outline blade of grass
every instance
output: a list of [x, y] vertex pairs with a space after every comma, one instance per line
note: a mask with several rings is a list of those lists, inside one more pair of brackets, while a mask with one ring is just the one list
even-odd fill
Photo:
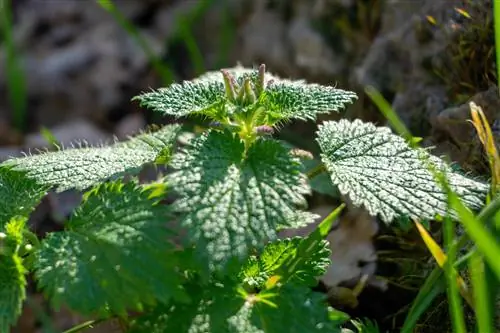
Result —
[[443, 271], [438, 267], [429, 274], [429, 275], [420, 289], [406, 317], [400, 333], [411, 333], [413, 332], [420, 317], [428, 308], [436, 297], [445, 291], [446, 287]]
[[451, 207], [457, 212], [460, 217], [461, 223], [463, 224], [466, 231], [475, 244], [479, 251], [483, 254], [485, 259], [499, 280], [500, 278], [500, 261], [497, 259], [500, 254], [500, 246], [491, 233], [480, 220], [476, 218], [472, 212], [465, 206], [454, 192], [450, 190], [448, 195]]
[[[367, 87], [365, 90], [367, 94], [380, 111], [386, 118], [398, 134], [402, 136], [413, 148], [418, 148], [420, 139], [413, 137], [402, 121], [399, 118], [390, 105], [376, 89], [372, 87]], [[418, 313], [413, 309], [417, 306], [421, 307], [422, 303], [422, 298], [419, 298], [420, 292], [405, 320], [405, 332], [410, 332], [415, 326], [418, 319], [425, 309]], [[462, 245], [466, 243], [468, 237], [464, 236], [456, 243], [457, 246], [454, 248], [459, 248], [458, 245], [462, 244]], [[436, 267], [432, 272], [430, 276], [435, 276], [440, 272], [440, 268]], [[437, 177], [439, 180], [439, 174], [429, 165], [431, 170]], [[494, 208], [496, 211], [496, 207], [491, 207]]]
[[495, 41], [496, 57], [496, 61], [497, 77], [498, 83], [497, 85], [500, 90], [500, 2], [498, 1], [493, 1], [494, 19]]
[[[442, 249], [422, 225], [417, 221], [415, 221], [416, 226], [424, 242], [440, 267], [445, 270], [449, 259]], [[465, 282], [452, 265], [451, 267], [446, 270], [454, 270], [453, 274], [455, 277], [454, 281], [463, 298], [464, 298], [471, 307], [473, 307], [473, 303], [472, 298], [468, 290]], [[446, 246], [451, 253], [456, 253], [456, 248], [455, 244], [451, 245], [453, 242]], [[451, 262], [455, 261], [454, 257]], [[446, 227], [446, 223], [442, 226]]]
[[411, 146], [415, 146], [419, 140], [413, 137], [410, 132], [392, 109], [391, 105], [388, 102], [373, 86], [369, 86], [365, 88], [365, 92], [376, 106], [389, 122], [396, 132], [404, 138]]
[[135, 40], [145, 53], [149, 61], [155, 70], [161, 77], [164, 85], [167, 85], [175, 81], [175, 77], [173, 73], [161, 60], [155, 53], [148, 43], [143, 37], [139, 31], [119, 10], [115, 5], [112, 0], [96, 0], [101, 7], [113, 16], [113, 17], [128, 34], [132, 38]]
[[476, 313], [478, 332], [485, 333], [493, 333], [493, 322], [492, 313], [488, 299], [489, 299], [488, 292], [488, 287], [486, 279], [484, 262], [480, 254], [475, 250], [469, 261], [474, 299], [476, 307]]
[[487, 119], [481, 108], [471, 101], [470, 106], [472, 121], [471, 121], [474, 126], [482, 144], [488, 158], [490, 168], [490, 172], [492, 176], [491, 183], [491, 195], [495, 196], [497, 188], [500, 183], [500, 158], [492, 132]]
[[40, 132], [42, 136], [47, 142], [49, 145], [55, 148], [57, 148], [59, 147], [57, 138], [54, 135], [48, 128], [44, 127], [43, 126], [40, 130]]
[[191, 11], [185, 15], [179, 17], [176, 23], [177, 28], [176, 37], [184, 43], [188, 52], [190, 60], [194, 68], [195, 76], [200, 75], [206, 71], [203, 55], [199, 47], [191, 29], [195, 24], [210, 7], [215, 1], [213, 0], [199, 0]]
[[3, 39], [6, 53], [6, 71], [8, 86], [9, 101], [13, 111], [12, 119], [14, 127], [20, 131], [24, 131], [26, 127], [27, 93], [27, 91], [24, 74], [21, 66], [19, 62], [20, 57], [16, 50], [13, 38], [11, 4], [11, 0], [0, 0], [0, 33], [4, 32], [1, 37]]
[[449, 302], [450, 314], [452, 319], [453, 331], [455, 333], [466, 333], [464, 314], [458, 288], [456, 282], [459, 277], [456, 270], [454, 269], [452, 264], [455, 260], [456, 256], [456, 248], [452, 245], [454, 238], [454, 225], [452, 219], [448, 218], [445, 218], [443, 224], [445, 247], [448, 248], [448, 258], [444, 264], [445, 274], [448, 282], [447, 285], [447, 293]]

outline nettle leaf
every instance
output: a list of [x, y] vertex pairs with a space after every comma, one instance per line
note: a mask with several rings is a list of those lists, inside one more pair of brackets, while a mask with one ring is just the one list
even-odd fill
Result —
[[222, 287], [208, 287], [204, 290], [199, 290], [195, 295], [199, 295], [191, 304], [183, 305], [173, 305], [169, 307], [163, 307], [148, 315], [143, 316], [134, 322], [129, 333], [161, 333], [165, 332], [196, 333], [275, 333], [288, 332], [292, 333], [327, 332], [335, 333], [340, 332], [340, 328], [329, 318], [329, 311], [326, 305], [324, 295], [313, 292], [308, 288], [290, 285], [276, 290], [272, 293], [249, 295], [244, 298], [233, 290]]
[[352, 121], [342, 120], [325, 122], [319, 128], [317, 140], [322, 151], [322, 159], [331, 176], [332, 182], [337, 185], [341, 193], [350, 197], [354, 205], [364, 205], [372, 215], [378, 214], [386, 222], [392, 222], [396, 217], [407, 216], [414, 218], [435, 218], [436, 214], [444, 216], [447, 212], [447, 197], [422, 159], [424, 158], [441, 170], [445, 170], [451, 187], [470, 208], [481, 208], [489, 186], [454, 172], [440, 159], [421, 149], [417, 150], [410, 148], [404, 139], [394, 134], [386, 127], [377, 127], [370, 123], [364, 123], [359, 120]]
[[175, 269], [176, 262], [169, 256], [172, 246], [168, 240], [170, 233], [165, 226], [168, 216], [167, 206], [159, 204], [148, 198], [150, 193], [131, 183], [123, 184], [119, 182], [100, 185], [87, 193], [84, 201], [69, 221], [64, 232], [51, 233], [44, 239], [38, 252], [35, 264], [37, 278], [55, 305], [66, 304], [75, 310], [85, 314], [101, 312], [108, 308], [115, 313], [121, 313], [130, 308], [137, 308], [142, 304], [152, 304], [157, 300], [165, 302], [172, 297], [183, 297]]
[[93, 185], [110, 179], [119, 177], [126, 173], [138, 172], [144, 164], [153, 162], [159, 159], [164, 163], [164, 158], [169, 152], [179, 130], [179, 125], [168, 125], [156, 132], [141, 134], [127, 141], [115, 143], [114, 145], [102, 147], [91, 147], [68, 149], [8, 160], [3, 164], [15, 170], [25, 172], [27, 177], [34, 180], [40, 184], [56, 187], [59, 192], [74, 188], [80, 190], [86, 189]]
[[26, 287], [25, 270], [22, 264], [21, 258], [17, 255], [4, 255], [0, 254], [0, 332], [9, 332], [9, 326], [15, 324], [22, 311], [22, 304], [26, 296], [25, 287]]
[[202, 113], [207, 110], [224, 106], [226, 100], [224, 86], [223, 82], [211, 81], [185, 81], [181, 84], [175, 82], [168, 87], [142, 94], [132, 99], [139, 101], [140, 106], [144, 106], [152, 110], [166, 114], [172, 115], [178, 117], [186, 116], [192, 113]]
[[[221, 71], [214, 71], [208, 72], [191, 81], [185, 81], [181, 84], [175, 84], [134, 97], [141, 105], [156, 111], [180, 117], [195, 113], [202, 114], [218, 121], [238, 122], [238, 114], [243, 113], [247, 114], [259, 110], [259, 125], [274, 125], [280, 121], [292, 119], [313, 120], [320, 114], [340, 110], [357, 98], [356, 93], [332, 87], [315, 84], [310, 84], [303, 80], [295, 80], [283, 79], [269, 73], [264, 73], [265, 67], [261, 66], [260, 69], [251, 69], [238, 66], [233, 68], [225, 69], [226, 81]], [[245, 82], [248, 78], [249, 84], [245, 89]], [[228, 119], [234, 115], [235, 119]]]
[[328, 113], [334, 111], [338, 112], [346, 106], [346, 104], [352, 103], [358, 96], [353, 92], [335, 88], [330, 86], [325, 86], [317, 84], [307, 84], [302, 81], [285, 81], [275, 82], [268, 86], [264, 92], [263, 103], [268, 113], [278, 120], [287, 119], [315, 120], [318, 115]]
[[[253, 287], [261, 288], [268, 279], [277, 272], [286, 261], [291, 259], [297, 255], [299, 245], [303, 238], [298, 237], [279, 240], [271, 243], [266, 246], [260, 256], [251, 256], [242, 270], [242, 274], [243, 282]], [[313, 286], [317, 284], [317, 278], [325, 273], [330, 263], [329, 257], [331, 253], [328, 243], [325, 239], [320, 242], [315, 244], [315, 248], [311, 251], [313, 257], [304, 258], [294, 269], [290, 278], [291, 282], [308, 286]]]
[[26, 296], [25, 287], [26, 289], [26, 280], [25, 278], [26, 270], [23, 265], [21, 257], [17, 254], [19, 246], [22, 244], [22, 230], [24, 229], [25, 219], [12, 219], [5, 227], [5, 233], [0, 231], [0, 325], [0, 332], [10, 332], [9, 327], [17, 322], [22, 310], [22, 304]]
[[6, 224], [13, 216], [22, 216], [27, 217], [45, 194], [48, 188], [44, 186], [39, 185], [34, 181], [23, 176], [23, 173], [11, 170], [6, 167], [0, 167], [0, 232], [3, 231]]
[[307, 205], [303, 195], [310, 192], [305, 176], [300, 172], [300, 161], [292, 157], [279, 142], [271, 140], [258, 140], [250, 148], [244, 158], [244, 144], [230, 133], [212, 131], [193, 140], [192, 145], [175, 156], [171, 164], [176, 171], [170, 175], [169, 182], [181, 196], [173, 205], [180, 212], [184, 213], [181, 223], [188, 228], [191, 240], [196, 244], [199, 253], [204, 257], [212, 268], [221, 268], [233, 257], [242, 258], [246, 257], [250, 249], [255, 247], [260, 248], [267, 239], [276, 239], [276, 227], [290, 227], [296, 225], [297, 207]]

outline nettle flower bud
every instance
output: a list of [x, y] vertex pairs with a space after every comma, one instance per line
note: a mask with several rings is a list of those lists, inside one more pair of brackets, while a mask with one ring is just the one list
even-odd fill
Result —
[[226, 93], [226, 97], [231, 101], [234, 101], [236, 97], [236, 93], [237, 87], [236, 81], [232, 75], [226, 70], [221, 70], [221, 72], [223, 76], [224, 84]]
[[314, 158], [313, 154], [311, 152], [301, 149], [295, 148], [290, 151], [290, 154], [295, 157], [306, 160], [313, 160]]
[[266, 125], [262, 125], [255, 128], [255, 132], [260, 135], [270, 135], [274, 134], [274, 128], [270, 126]]

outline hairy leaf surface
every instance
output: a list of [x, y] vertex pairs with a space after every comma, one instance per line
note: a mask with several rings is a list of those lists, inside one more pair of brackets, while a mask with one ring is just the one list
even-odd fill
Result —
[[168, 87], [163, 88], [136, 96], [133, 100], [138, 100], [141, 106], [144, 106], [154, 111], [179, 117], [186, 116], [191, 113], [201, 113], [213, 108], [223, 108], [226, 100], [224, 86], [223, 82], [213, 81], [184, 81], [182, 84], [174, 83]]
[[277, 226], [288, 227], [296, 225], [297, 213], [296, 206], [306, 206], [304, 195], [310, 191], [304, 176], [300, 172], [300, 162], [291, 156], [279, 142], [271, 140], [260, 140], [253, 144], [244, 158], [244, 144], [229, 133], [224, 133], [212, 131], [193, 140], [191, 146], [173, 158], [172, 165], [177, 170], [169, 178], [170, 183], [181, 196], [174, 205], [178, 211], [183, 212], [182, 225], [188, 228], [192, 240], [197, 246], [199, 251], [214, 268], [225, 264], [232, 257], [245, 258], [252, 247], [260, 248], [267, 239], [275, 239]]
[[324, 86], [317, 84], [306, 84], [300, 81], [280, 81], [282, 82], [272, 83], [265, 91], [265, 95], [263, 98], [263, 103], [270, 114], [277, 120], [288, 119], [315, 120], [318, 115], [328, 113], [334, 111], [338, 112], [345, 107], [347, 103], [352, 103], [358, 96], [352, 92], [328, 86]]
[[143, 165], [154, 161], [165, 156], [171, 148], [180, 127], [176, 125], [168, 125], [156, 132], [141, 134], [127, 141], [117, 143], [111, 146], [99, 147], [90, 147], [74, 149], [67, 149], [54, 152], [49, 152], [6, 161], [4, 164], [11, 167], [15, 170], [26, 172], [27, 177], [34, 180], [38, 183], [55, 187], [59, 192], [73, 188], [80, 190], [86, 189], [93, 185], [115, 177], [119, 177], [125, 173], [138, 171]]
[[24, 228], [26, 219], [14, 219], [5, 225], [5, 230], [0, 238], [0, 332], [10, 332], [9, 327], [17, 322], [22, 310], [22, 304], [26, 296], [25, 288], [26, 284], [25, 274], [26, 270], [23, 265], [22, 260], [17, 253], [19, 247], [22, 243], [22, 232]]
[[191, 333], [277, 333], [340, 332], [339, 328], [329, 319], [327, 307], [323, 295], [310, 291], [309, 288], [290, 285], [276, 290], [277, 294], [264, 294], [248, 295], [245, 299], [234, 291], [223, 287], [216, 288], [210, 287], [204, 291], [197, 292], [198, 297], [193, 304], [159, 308], [156, 312], [141, 318], [134, 323], [129, 333], [159, 333], [168, 332]]
[[[296, 80], [282, 79], [275, 75], [268, 73], [264, 75], [263, 87], [260, 87], [259, 73], [257, 69], [252, 69], [238, 66], [226, 70], [234, 79], [236, 93], [243, 85], [244, 81], [248, 79], [255, 90], [257, 99], [255, 104], [250, 107], [256, 109], [260, 107], [262, 111], [261, 118], [266, 120], [262, 125], [273, 125], [280, 121], [291, 119], [314, 120], [320, 114], [327, 113], [340, 110], [357, 98], [356, 93], [332, 87], [315, 84], [310, 84], [303, 80]], [[220, 71], [210, 71], [191, 81], [185, 81], [181, 84], [173, 84], [168, 87], [141, 94], [133, 99], [140, 101], [140, 105], [156, 111], [180, 117], [194, 113], [203, 114], [217, 120], [226, 120], [226, 116], [231, 116], [238, 112], [248, 112], [248, 107], [235, 107], [230, 99], [226, 96], [223, 76]]]
[[[273, 275], [277, 272], [284, 263], [297, 255], [299, 245], [303, 238], [299, 237], [279, 240], [266, 245], [259, 257], [253, 256], [250, 257], [242, 271], [243, 281], [251, 286], [259, 288]], [[330, 263], [329, 257], [331, 252], [327, 241], [323, 240], [315, 245], [315, 249], [310, 252], [314, 255], [309, 258], [305, 258], [298, 266], [294, 267], [290, 281], [308, 286], [317, 284], [317, 278], [325, 273]]]
[[372, 215], [378, 214], [386, 222], [392, 222], [395, 217], [406, 216], [414, 218], [434, 218], [436, 214], [444, 216], [447, 212], [447, 201], [445, 193], [436, 182], [424, 159], [433, 164], [438, 169], [445, 171], [451, 187], [464, 201], [470, 208], [478, 208], [482, 206], [488, 188], [486, 184], [473, 180], [454, 172], [440, 159], [421, 149], [417, 150], [410, 148], [404, 139], [392, 133], [389, 128], [376, 126], [356, 120], [352, 122], [345, 120], [324, 122], [319, 128], [317, 140], [322, 151], [322, 159], [330, 174], [333, 183], [338, 186], [341, 193], [349, 196], [354, 204], [365, 206]]
[[7, 222], [13, 217], [17, 215], [27, 217], [45, 194], [48, 187], [38, 185], [35, 181], [25, 178], [21, 172], [17, 172], [5, 167], [0, 167], [0, 232], [2, 232]]
[[172, 296], [183, 296], [175, 270], [176, 263], [168, 256], [171, 246], [168, 240], [169, 233], [165, 226], [168, 216], [166, 206], [157, 204], [148, 198], [149, 193], [132, 183], [123, 184], [116, 182], [99, 186], [86, 194], [86, 198], [70, 220], [65, 231], [52, 233], [44, 239], [35, 264], [37, 279], [56, 305], [66, 303], [73, 309], [85, 314], [103, 311], [106, 306], [114, 313], [123, 313], [126, 309], [135, 308], [141, 304], [150, 304], [157, 300], [165, 302]]

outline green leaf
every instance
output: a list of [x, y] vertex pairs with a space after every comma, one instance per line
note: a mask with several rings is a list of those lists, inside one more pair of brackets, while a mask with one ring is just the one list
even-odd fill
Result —
[[[243, 281], [249, 285], [254, 287], [261, 288], [266, 281], [279, 270], [284, 263], [297, 255], [300, 243], [304, 239], [300, 237], [296, 237], [289, 239], [283, 239], [268, 244], [258, 258], [254, 256], [250, 257], [242, 271]], [[312, 256], [303, 259], [294, 269], [290, 281], [308, 286], [313, 286], [317, 284], [317, 278], [325, 273], [330, 263], [329, 257], [331, 252], [327, 240], [323, 240], [318, 243], [314, 244], [314, 249], [311, 249]]]
[[[209, 72], [191, 81], [185, 81], [181, 84], [175, 84], [134, 97], [141, 105], [153, 110], [178, 117], [186, 116], [193, 113], [203, 114], [219, 121], [230, 123], [228, 116], [234, 116], [238, 114], [246, 113], [249, 109], [260, 111], [258, 125], [273, 125], [280, 121], [291, 119], [314, 120], [318, 114], [327, 113], [340, 110], [357, 98], [356, 93], [318, 84], [309, 84], [302, 80], [294, 80], [282, 79], [275, 75], [265, 72], [264, 80], [260, 82], [259, 70], [238, 66], [224, 70], [234, 79], [230, 81], [233, 87], [229, 89], [220, 71]], [[244, 83], [248, 78], [250, 85], [251, 95], [255, 95], [255, 103], [242, 102], [241, 99], [229, 97], [226, 93], [226, 87], [230, 90], [229, 96], [237, 95], [245, 90]]]
[[352, 92], [328, 86], [324, 86], [317, 84], [307, 84], [302, 81], [292, 81], [284, 80], [273, 83], [266, 88], [263, 99], [263, 103], [269, 114], [277, 120], [295, 119], [308, 120], [315, 120], [319, 114], [325, 114], [334, 111], [338, 112], [345, 107], [347, 103], [352, 103], [358, 96]]
[[212, 131], [193, 140], [192, 145], [173, 157], [172, 166], [178, 170], [169, 176], [169, 183], [181, 196], [173, 205], [180, 212], [185, 213], [182, 219], [182, 225], [188, 228], [190, 237], [212, 269], [224, 266], [232, 257], [245, 258], [252, 247], [260, 248], [265, 241], [276, 239], [276, 227], [290, 227], [296, 225], [297, 206], [306, 206], [304, 195], [310, 191], [304, 176], [300, 171], [300, 161], [292, 157], [279, 142], [271, 140], [259, 140], [252, 145], [244, 158], [244, 144], [229, 133]]
[[154, 111], [159, 112], [177, 117], [181, 117], [186, 116], [192, 113], [202, 113], [208, 110], [216, 108], [223, 108], [226, 101], [224, 86], [223, 82], [219, 82], [197, 81], [199, 82], [184, 81], [182, 84], [174, 83], [165, 88], [160, 88], [157, 90], [142, 94], [132, 99], [139, 101], [140, 106], [143, 106]]
[[259, 298], [265, 298], [267, 301], [258, 301], [254, 303], [247, 301], [235, 315], [229, 319], [230, 325], [229, 332], [234, 333], [256, 332], [263, 333], [278, 333], [287, 332], [292, 333], [325, 332], [340, 333], [340, 329], [334, 322], [330, 320], [328, 309], [326, 305], [325, 295], [313, 292], [308, 287], [300, 287], [291, 285], [280, 288], [278, 295], [271, 297], [264, 295], [259, 295]]
[[12, 219], [5, 227], [5, 233], [0, 232], [0, 325], [0, 332], [9, 332], [9, 326], [15, 324], [22, 311], [22, 304], [26, 296], [25, 288], [26, 284], [25, 274], [26, 270], [23, 265], [22, 260], [17, 253], [20, 245], [22, 244], [22, 230], [24, 229], [25, 219]]
[[192, 293], [199, 296], [193, 304], [159, 308], [156, 312], [138, 319], [132, 325], [131, 333], [147, 332], [152, 333], [174, 332], [185, 333], [277, 333], [340, 332], [339, 328], [329, 317], [329, 312], [324, 302], [324, 295], [316, 293], [305, 287], [290, 286], [281, 288], [278, 294], [264, 294], [248, 295], [244, 298], [233, 290], [220, 286], [216, 288], [212, 286], [202, 290], [197, 290]]
[[132, 183], [123, 184], [119, 182], [103, 184], [86, 193], [84, 201], [69, 221], [64, 232], [51, 233], [43, 241], [37, 255], [35, 265], [37, 278], [56, 306], [65, 303], [75, 310], [85, 314], [103, 312], [107, 307], [112, 312], [122, 314], [129, 308], [139, 308], [143, 304], [152, 304], [157, 300], [165, 302], [172, 297], [182, 297], [183, 293], [179, 286], [179, 278], [175, 272], [176, 261], [169, 254], [173, 247], [168, 241], [170, 234], [165, 226], [169, 214], [166, 206], [149, 199], [149, 193]]
[[475, 208], [481, 207], [488, 189], [488, 185], [468, 178], [451, 170], [443, 161], [424, 150], [410, 148], [403, 138], [391, 133], [390, 129], [385, 127], [377, 127], [370, 123], [364, 123], [359, 120], [352, 121], [342, 120], [326, 122], [319, 127], [317, 140], [322, 151], [321, 157], [331, 176], [332, 181], [343, 195], [348, 195], [356, 206], [364, 205], [373, 216], [377, 214], [386, 222], [392, 222], [394, 218], [404, 216], [433, 219], [437, 214], [445, 216], [447, 212], [447, 198], [442, 188], [437, 184], [433, 175], [423, 160], [425, 159], [440, 169], [446, 170], [447, 177], [453, 190], [457, 192], [468, 206]]
[[5, 166], [10, 166], [13, 170], [24, 171], [27, 177], [45, 185], [56, 187], [57, 191], [63, 191], [74, 188], [79, 190], [83, 190], [103, 181], [121, 176], [125, 173], [137, 172], [144, 164], [154, 162], [159, 159], [163, 162], [168, 154], [180, 127], [176, 125], [168, 125], [156, 132], [141, 134], [127, 141], [115, 143], [114, 145], [102, 147], [90, 147], [69, 149], [12, 159], [4, 162]]
[[21, 313], [22, 308], [22, 304], [26, 296], [25, 289], [26, 285], [25, 272], [21, 258], [17, 255], [0, 255], [0, 332], [9, 332], [9, 326], [15, 324]]
[[25, 178], [22, 173], [11, 170], [5, 167], [0, 167], [0, 232], [3, 231], [5, 225], [12, 217], [20, 215], [19, 216], [27, 217], [46, 193], [47, 187], [38, 185], [32, 180]]

